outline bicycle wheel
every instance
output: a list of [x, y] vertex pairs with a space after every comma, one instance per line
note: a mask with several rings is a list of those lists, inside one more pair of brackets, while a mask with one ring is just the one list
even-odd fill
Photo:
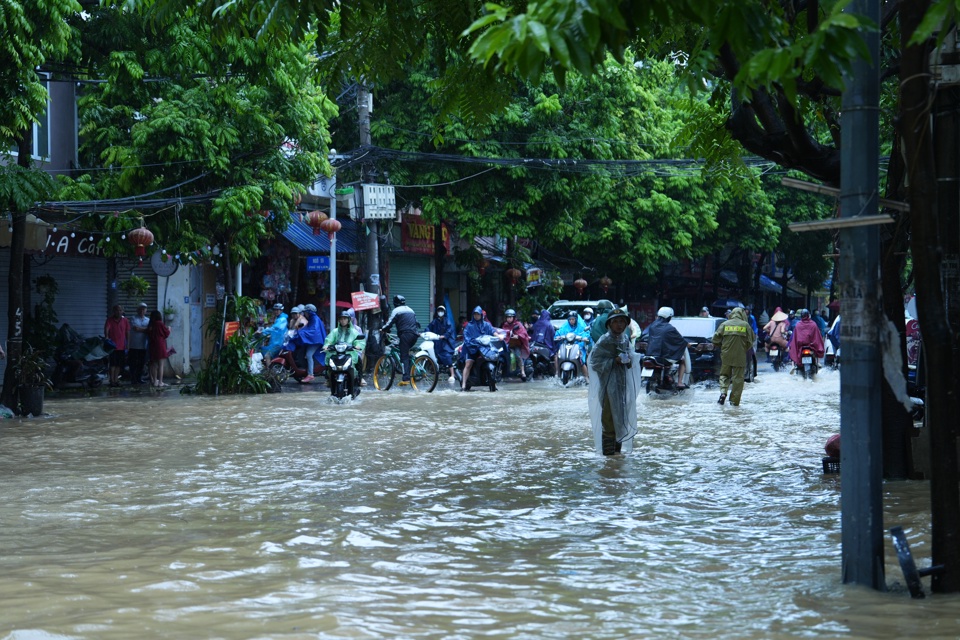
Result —
[[431, 392], [436, 388], [439, 380], [439, 370], [436, 363], [427, 355], [421, 355], [415, 359], [413, 366], [414, 368], [412, 378], [415, 382], [415, 386], [420, 390]]
[[384, 355], [379, 358], [375, 364], [373, 377], [375, 386], [378, 390], [385, 391], [389, 389], [393, 383], [395, 375], [395, 367], [392, 358], [388, 355]]

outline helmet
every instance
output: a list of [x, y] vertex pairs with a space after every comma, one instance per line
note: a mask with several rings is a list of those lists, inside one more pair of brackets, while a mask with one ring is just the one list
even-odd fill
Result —
[[568, 312], [567, 317], [570, 318], [576, 318], [578, 317], [578, 313], [576, 310], [572, 310]]
[[801, 318], [810, 318], [811, 314], [809, 310], [805, 308], [799, 310], [799, 314]]
[[607, 310], [605, 311], [613, 310], [616, 306], [610, 301], [605, 299], [599, 301], [596, 306], [598, 313]]
[[672, 319], [674, 316], [674, 312], [673, 308], [664, 306], [660, 308], [657, 313], [658, 317], [668, 320]]
[[348, 310], [343, 310], [339, 315], [340, 318], [350, 318], [352, 322], [353, 316]]
[[280, 303], [277, 303], [272, 306], [273, 310], [279, 311], [283, 311], [284, 309], [284, 305]]
[[317, 312], [317, 309], [315, 305], [311, 304], [308, 304], [304, 306], [304, 311], [315, 313]]
[[506, 310], [504, 314], [506, 318], [507, 317], [516, 317], [516, 311], [511, 308]]
[[406, 300], [404, 296], [400, 295], [396, 295], [393, 299], [394, 306], [400, 306], [405, 305]]
[[585, 315], [587, 314], [591, 314], [592, 315], [594, 313], [592, 308], [591, 307], [588, 307], [584, 308], [582, 313]]
[[628, 314], [621, 309], [616, 308], [611, 312], [609, 313], [606, 319], [606, 326], [609, 327], [610, 321], [616, 318], [622, 318], [626, 319], [629, 325], [630, 318]]
[[291, 313], [301, 313], [304, 311], [304, 307], [301, 305], [297, 305], [291, 308]]

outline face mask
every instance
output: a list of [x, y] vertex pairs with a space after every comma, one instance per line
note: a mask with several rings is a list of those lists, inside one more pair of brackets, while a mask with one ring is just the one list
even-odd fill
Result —
[[443, 311], [438, 311], [437, 314], [438, 317], [443, 317], [445, 316], [445, 312]]

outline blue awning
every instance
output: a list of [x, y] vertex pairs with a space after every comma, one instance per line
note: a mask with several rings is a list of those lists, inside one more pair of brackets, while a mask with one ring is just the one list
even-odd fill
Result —
[[770, 292], [781, 293], [782, 291], [782, 286], [771, 279], [765, 275], [761, 274], [760, 277], [759, 282], [761, 290]]
[[[327, 232], [321, 231], [319, 235], [314, 235], [313, 230], [309, 225], [295, 218], [282, 235], [304, 253], [317, 254], [330, 254], [330, 245]], [[358, 224], [353, 220], [346, 217], [342, 218], [338, 217], [338, 221], [342, 224], [341, 230], [336, 234], [336, 245], [337, 253], [356, 253], [358, 243]]]

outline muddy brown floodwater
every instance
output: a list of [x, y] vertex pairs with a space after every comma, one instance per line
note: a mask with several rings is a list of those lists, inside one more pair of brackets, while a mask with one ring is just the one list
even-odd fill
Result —
[[[889, 538], [885, 537], [887, 594], [840, 584], [840, 479], [820, 474], [823, 442], [839, 429], [839, 374], [825, 371], [814, 384], [769, 371], [746, 389], [742, 407], [719, 407], [716, 389], [695, 388], [678, 399], [640, 399], [641, 431], [631, 456], [605, 459], [594, 454], [583, 387], [563, 389], [551, 383], [503, 384], [501, 392], [460, 394], [443, 388], [434, 394], [367, 389], [355, 403], [333, 406], [322, 392], [243, 397], [132, 396], [47, 401], [48, 417], [0, 424], [0, 637], [13, 640], [64, 638], [565, 638], [960, 638], [960, 596], [909, 599]], [[903, 525], [920, 566], [929, 565], [929, 496], [926, 482], [904, 482], [885, 485], [885, 526]]]

